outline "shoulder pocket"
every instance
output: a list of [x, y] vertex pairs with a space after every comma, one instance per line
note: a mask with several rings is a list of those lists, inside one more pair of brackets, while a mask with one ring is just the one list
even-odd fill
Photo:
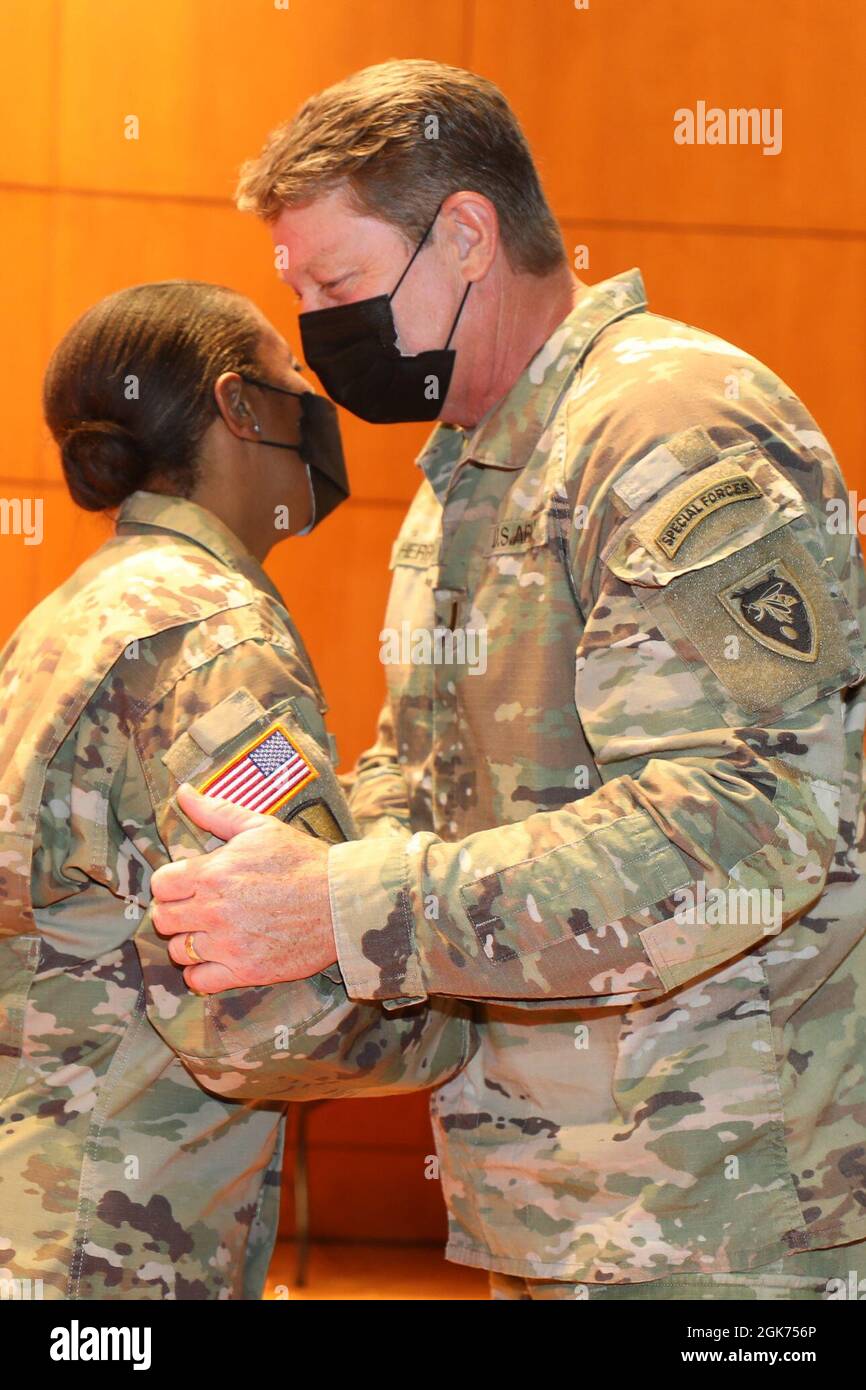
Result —
[[[194, 721], [161, 756], [176, 784], [188, 780], [196, 789], [286, 821], [297, 819], [298, 827], [333, 842], [355, 836], [355, 829], [343, 793], [329, 760], [321, 745], [305, 726], [304, 711], [295, 695], [266, 708], [243, 686]], [[210, 849], [220, 843], [182, 818], [200, 846]], [[181, 816], [172, 795], [169, 807], [176, 818]]]
[[728, 554], [806, 514], [807, 504], [794, 486], [757, 444], [744, 444], [723, 452], [708, 466], [680, 477], [648, 506], [641, 507], [616, 531], [602, 557], [610, 570], [629, 583], [660, 587], [679, 575], [720, 560]]
[[860, 629], [802, 495], [756, 444], [732, 448], [710, 465], [682, 479], [619, 528], [602, 558], [607, 570], [631, 590], [681, 660], [699, 678], [705, 694], [729, 724], [736, 725], [759, 715], [765, 721], [797, 710], [833, 692], [859, 682], [866, 673], [866, 661]]
[[[193, 844], [206, 852], [221, 847], [222, 841], [195, 826], [179, 810], [174, 792], [181, 781], [266, 814], [271, 814], [331, 843], [354, 837], [356, 831], [346, 802], [329, 761], [318, 741], [303, 727], [296, 695], [265, 707], [249, 690], [242, 686], [192, 722], [161, 756], [172, 778], [168, 796], [154, 797], [159, 833], [172, 858], [187, 857]], [[312, 978], [275, 986], [229, 990], [202, 1000], [188, 992], [179, 969], [172, 964], [148, 917], [136, 936], [148, 998], [148, 1012], [161, 1034], [182, 1057], [228, 1059], [233, 1054], [274, 1040], [278, 1031], [292, 1032], [309, 1027], [344, 997], [338, 963]]]

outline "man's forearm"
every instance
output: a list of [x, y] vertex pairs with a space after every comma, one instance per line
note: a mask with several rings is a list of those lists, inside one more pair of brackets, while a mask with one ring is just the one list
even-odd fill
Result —
[[[619, 778], [566, 808], [448, 844], [427, 833], [390, 845], [369, 841], [333, 847], [328, 860], [334, 936], [346, 988], [353, 998], [382, 1000], [388, 1007], [438, 994], [491, 999], [626, 999], [660, 995], [762, 940], [820, 893], [833, 851], [832, 792], [778, 760], [753, 759], [750, 769], [741, 754], [736, 767], [721, 758], [653, 759], [637, 778]], [[731, 913], [690, 922], [681, 907], [700, 896], [699, 885], [725, 895], [779, 893], [782, 902], [767, 922], [757, 915]], [[705, 825], [717, 828], [708, 844]]]

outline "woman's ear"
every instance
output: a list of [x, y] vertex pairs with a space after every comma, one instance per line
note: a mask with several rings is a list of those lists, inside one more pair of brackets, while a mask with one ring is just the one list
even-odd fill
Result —
[[214, 397], [221, 416], [228, 429], [238, 438], [254, 440], [261, 431], [261, 426], [256, 417], [247, 395], [246, 385], [238, 373], [229, 371], [221, 374], [214, 385]]

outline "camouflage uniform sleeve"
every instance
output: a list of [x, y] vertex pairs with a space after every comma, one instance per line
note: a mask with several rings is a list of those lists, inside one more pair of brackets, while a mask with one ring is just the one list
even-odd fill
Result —
[[[134, 937], [142, 967], [148, 1019], [203, 1087], [226, 1098], [299, 1100], [360, 1094], [383, 1095], [435, 1086], [459, 1069], [477, 1045], [467, 1005], [441, 1000], [392, 1015], [375, 1005], [349, 1001], [336, 966], [312, 979], [260, 988], [243, 988], [206, 998], [191, 994], [153, 927], [148, 908]], [[311, 734], [313, 703], [297, 676], [297, 654], [274, 642], [247, 638], [183, 674], [131, 730], [125, 769], [114, 808], [141, 874], [134, 896], [147, 904], [150, 873], [160, 864], [215, 848], [222, 842], [195, 827], [181, 814], [173, 796], [182, 779], [200, 787], [276, 724], [284, 730], [316, 775], [273, 813], [325, 839], [338, 840], [351, 831], [351, 819], [322, 744]]]
[[596, 575], [576, 660], [576, 707], [603, 784], [563, 808], [449, 843], [422, 832], [407, 842], [336, 845], [330, 852], [331, 892], [340, 963], [350, 996], [398, 1003], [437, 994], [489, 999], [626, 1001], [658, 997], [764, 941], [819, 897], [834, 859], [847, 742], [863, 735], [846, 724], [845, 691], [866, 674], [866, 656], [854, 611], [863, 598], [863, 570], [857, 537], [829, 538], [819, 513], [753, 440], [716, 453], [683, 479], [659, 457], [632, 473], [629, 501], [612, 516], [605, 543], [582, 554], [574, 573]]
[[390, 702], [387, 698], [379, 715], [376, 743], [361, 755], [351, 777], [342, 781], [348, 795], [350, 809], [362, 836], [375, 836], [410, 833], [410, 811], [406, 779], [399, 764]]

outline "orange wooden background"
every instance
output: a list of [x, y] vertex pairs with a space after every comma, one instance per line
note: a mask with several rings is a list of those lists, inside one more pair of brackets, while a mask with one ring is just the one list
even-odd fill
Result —
[[[301, 353], [292, 297], [276, 280], [267, 230], [234, 210], [230, 198], [238, 165], [307, 94], [367, 64], [393, 57], [429, 57], [474, 69], [500, 84], [524, 124], [569, 247], [588, 246], [590, 282], [639, 264], [653, 309], [719, 333], [763, 358], [801, 395], [834, 445], [852, 488], [864, 484], [866, 332], [866, 176], [864, 170], [866, 7], [849, 0], [727, 0], [592, 0], [581, 10], [570, 0], [288, 0], [90, 0], [0, 0], [0, 195], [3, 325], [0, 341], [0, 409], [6, 422], [0, 496], [45, 498], [45, 542], [36, 548], [0, 535], [3, 605], [0, 639], [103, 538], [108, 526], [71, 506], [38, 409], [41, 374], [51, 347], [78, 313], [104, 294], [134, 282], [186, 276], [230, 283], [253, 297]], [[370, 740], [382, 689], [377, 638], [386, 595], [388, 550], [418, 477], [411, 463], [426, 434], [425, 426], [374, 427], [343, 417], [355, 497], [317, 535], [279, 548], [269, 565], [307, 639], [329, 698], [344, 765]], [[313, 1225], [322, 1234], [431, 1237], [443, 1230], [438, 1184], [422, 1177], [430, 1142], [424, 1096], [404, 1100], [330, 1103], [311, 1115]], [[782, 108], [783, 148], [774, 158], [755, 147], [679, 146], [673, 141], [673, 112], [703, 100], [709, 106]], [[138, 141], [124, 139], [124, 120], [132, 114], [141, 122]]]

